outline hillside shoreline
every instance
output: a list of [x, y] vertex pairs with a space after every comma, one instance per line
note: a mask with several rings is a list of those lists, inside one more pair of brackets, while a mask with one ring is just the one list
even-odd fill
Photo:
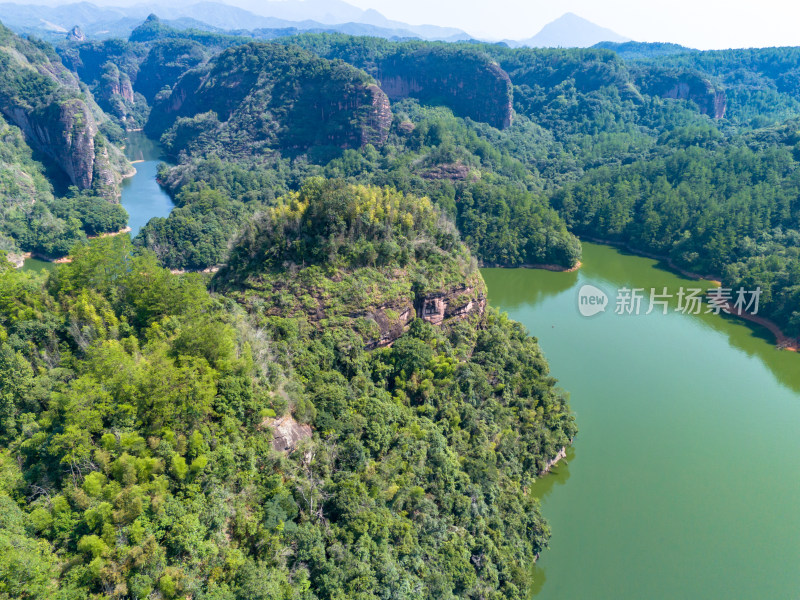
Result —
[[[647, 252], [631, 247], [628, 243], [615, 240], [583, 235], [579, 239], [621, 248], [637, 255], [659, 261], [666, 264], [669, 270], [690, 279], [708, 281], [721, 286], [721, 277], [714, 275], [703, 275], [678, 267], [670, 257]], [[780, 349], [795, 352], [800, 351], [800, 340], [786, 335], [776, 323], [768, 318], [735, 310], [732, 303], [728, 303], [727, 307], [731, 316], [755, 323], [765, 328], [774, 335], [776, 346]]]

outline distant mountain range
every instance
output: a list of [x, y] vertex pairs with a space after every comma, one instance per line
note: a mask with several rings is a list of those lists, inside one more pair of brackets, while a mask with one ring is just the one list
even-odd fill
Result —
[[[363, 10], [341, 0], [232, 0], [226, 3], [212, 1], [176, 0], [166, 3], [133, 3], [126, 0], [107, 0], [120, 5], [110, 6], [99, 0], [101, 6], [89, 2], [49, 5], [0, 3], [0, 21], [17, 33], [33, 35], [52, 41], [60, 40], [76, 25], [88, 39], [126, 37], [150, 14], [157, 14], [166, 24], [179, 29], [193, 28], [210, 31], [225, 31], [243, 33], [256, 31], [256, 37], [271, 37], [301, 32], [335, 32], [395, 39], [415, 38], [453, 42], [474, 39], [466, 32], [456, 28], [433, 25], [414, 25], [388, 19], [374, 9]], [[503, 40], [508, 46], [555, 47], [588, 47], [602, 42], [619, 43], [630, 42], [627, 38], [571, 13], [567, 13], [544, 27], [539, 33], [525, 40]], [[269, 36], [269, 31], [280, 32]]]
[[[151, 13], [155, 13], [171, 26], [181, 28], [191, 27], [208, 30], [237, 31], [260, 29], [293, 29], [299, 31], [331, 31], [388, 38], [417, 38], [429, 40], [457, 41], [471, 39], [467, 33], [459, 29], [429, 25], [411, 25], [389, 20], [374, 10], [363, 11], [343, 2], [312, 0], [301, 2], [294, 0], [276, 2], [252, 3], [258, 14], [241, 7], [212, 1], [188, 3], [179, 1], [168, 3], [146, 3], [127, 6], [100, 6], [87, 2], [82, 2], [52, 6], [0, 3], [0, 21], [18, 33], [31, 34], [51, 40], [66, 34], [76, 24], [88, 38], [125, 37]], [[324, 4], [328, 11], [321, 9]]]

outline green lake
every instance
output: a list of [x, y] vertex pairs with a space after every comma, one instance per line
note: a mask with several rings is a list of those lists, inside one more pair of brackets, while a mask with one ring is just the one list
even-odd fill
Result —
[[[167, 217], [175, 206], [172, 200], [156, 180], [158, 166], [163, 160], [161, 149], [157, 143], [147, 137], [141, 132], [129, 132], [126, 137], [125, 148], [125, 156], [132, 162], [137, 174], [124, 180], [121, 186], [121, 204], [129, 214], [128, 225], [131, 229], [130, 236], [135, 237], [143, 226], [153, 217]], [[37, 259], [30, 258], [25, 260], [23, 270], [53, 269], [55, 264]]]
[[[537, 337], [561, 386], [569, 392], [580, 430], [567, 459], [535, 485], [552, 530], [551, 547], [543, 552], [534, 571], [536, 599], [790, 599], [800, 595], [800, 355], [776, 349], [768, 331], [737, 319], [710, 314], [688, 315], [658, 309], [646, 316], [650, 287], [676, 294], [679, 288], [711, 287], [662, 270], [657, 262], [596, 244], [584, 243], [583, 267], [573, 274], [523, 269], [483, 269], [491, 303], [525, 325]], [[589, 318], [578, 311], [578, 290], [589, 283], [609, 295], [610, 308]], [[646, 289], [641, 314], [615, 314], [616, 291], [622, 287]]]
[[21, 271], [38, 271], [43, 269], [49, 271], [54, 269], [57, 265], [56, 263], [33, 258], [27, 258], [24, 262]]

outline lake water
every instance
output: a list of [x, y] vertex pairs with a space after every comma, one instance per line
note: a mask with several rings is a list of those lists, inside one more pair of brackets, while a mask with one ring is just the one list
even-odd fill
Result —
[[[126, 137], [125, 154], [136, 169], [136, 174], [124, 180], [121, 186], [121, 204], [129, 214], [128, 225], [131, 229], [130, 236], [135, 237], [143, 226], [153, 217], [167, 217], [175, 206], [172, 200], [156, 181], [158, 165], [163, 161], [160, 146], [141, 132], [129, 132]], [[55, 264], [36, 259], [30, 258], [25, 260], [23, 270], [53, 269]]]
[[[617, 315], [613, 309], [618, 289], [624, 286], [675, 292], [681, 287], [702, 287], [657, 267], [656, 261], [627, 254], [609, 247], [584, 243], [584, 266], [573, 274], [521, 269], [483, 269], [491, 303], [525, 325], [538, 339], [561, 386], [570, 392], [580, 431], [565, 463], [537, 482], [535, 490], [552, 530], [551, 547], [543, 553], [534, 571], [536, 599], [786, 599], [800, 596], [800, 355], [776, 349], [769, 333], [735, 318], [710, 315], [661, 314]], [[579, 315], [577, 290], [585, 284], [592, 284], [610, 295], [610, 309], [589, 318]]]
[[56, 263], [33, 258], [26, 258], [21, 269], [23, 271], [38, 271], [43, 269], [49, 271], [54, 269], [57, 265]]
[[172, 200], [156, 181], [157, 169], [163, 158], [158, 144], [148, 138], [141, 132], [131, 132], [127, 135], [125, 154], [136, 169], [136, 175], [125, 180], [122, 185], [122, 194], [121, 203], [129, 215], [128, 225], [132, 228], [131, 236], [135, 237], [143, 226], [153, 217], [167, 217], [174, 207]]

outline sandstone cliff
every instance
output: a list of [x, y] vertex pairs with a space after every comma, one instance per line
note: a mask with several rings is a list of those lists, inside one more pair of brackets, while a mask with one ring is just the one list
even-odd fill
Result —
[[392, 117], [387, 97], [364, 72], [339, 61], [327, 61], [302, 50], [277, 44], [250, 43], [227, 50], [204, 65], [188, 72], [182, 76], [169, 95], [157, 99], [146, 128], [151, 135], [159, 135], [174, 126], [168, 146], [175, 153], [201, 140], [217, 140], [221, 152], [244, 152], [251, 154], [260, 150], [276, 149], [291, 152], [303, 152], [314, 146], [359, 147], [369, 143], [379, 145], [385, 142]]
[[657, 71], [651, 70], [641, 76], [638, 83], [643, 91], [648, 94], [671, 99], [688, 100], [694, 102], [702, 113], [719, 120], [725, 116], [727, 105], [725, 92], [704, 75], [690, 71]]
[[450, 107], [457, 116], [468, 117], [476, 121], [486, 122], [498, 128], [505, 128], [511, 125], [513, 114], [513, 96], [511, 80], [503, 69], [483, 54], [460, 49], [437, 48], [423, 48], [411, 53], [402, 50], [386, 57], [378, 63], [375, 75], [387, 96], [392, 100], [413, 97], [424, 103], [441, 104]]
[[105, 117], [92, 99], [82, 94], [77, 79], [56, 60], [46, 54], [37, 46], [12, 34], [0, 25], [0, 112], [23, 132], [27, 143], [47, 157], [64, 172], [70, 183], [82, 189], [90, 189], [97, 181], [103, 192], [111, 197], [118, 196], [117, 186], [127, 165], [118, 150], [107, 143], [99, 132], [98, 119]]

